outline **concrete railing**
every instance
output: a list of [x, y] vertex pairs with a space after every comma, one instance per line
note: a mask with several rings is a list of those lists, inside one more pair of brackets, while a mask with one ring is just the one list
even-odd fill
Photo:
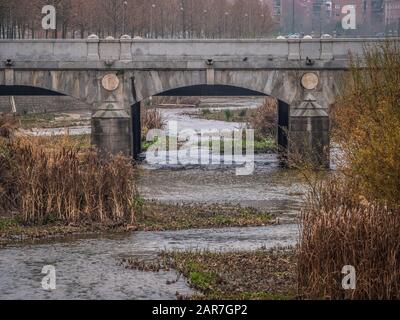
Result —
[[339, 39], [275, 40], [262, 39], [252, 40], [139, 40], [135, 39], [103, 40], [93, 38], [82, 40], [0, 40], [0, 68], [5, 66], [7, 58], [17, 62], [61, 62], [114, 61], [180, 61], [215, 59], [226, 57], [232, 59], [245, 59], [251, 57], [261, 57], [266, 60], [272, 61], [293, 60], [291, 61], [310, 59], [327, 61], [332, 60], [346, 60], [350, 51], [355, 55], [361, 55], [365, 46], [375, 45], [384, 42], [384, 39]]

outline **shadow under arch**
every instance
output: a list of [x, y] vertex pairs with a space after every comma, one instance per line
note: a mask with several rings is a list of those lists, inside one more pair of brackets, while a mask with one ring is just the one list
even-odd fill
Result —
[[[79, 110], [92, 110], [93, 106], [92, 104], [75, 96], [62, 91], [37, 86], [23, 85], [0, 85], [0, 97], [32, 97], [32, 99], [27, 99], [19, 100], [16, 104], [18, 113], [54, 113]], [[35, 97], [41, 98], [42, 97], [49, 97], [49, 99], [34, 100]], [[4, 112], [9, 112], [11, 109], [4, 108], [0, 108]]]
[[[204, 85], [193, 85], [166, 90], [155, 95], [156, 96], [180, 96], [184, 97], [191, 96], [213, 96], [236, 97], [251, 96], [268, 97], [269, 95], [261, 92], [237, 86], [216, 84], [212, 85], [202, 84]], [[280, 149], [286, 150], [288, 146], [288, 141], [287, 134], [289, 126], [290, 107], [287, 103], [277, 98], [278, 104], [278, 115], [277, 142]], [[131, 106], [132, 128], [133, 137], [132, 142], [132, 152], [135, 159], [138, 159], [142, 150], [141, 131], [140, 113], [141, 109], [141, 101], [140, 101]]]
[[18, 85], [14, 85], [10, 86], [0, 85], [0, 96], [66, 96], [65, 94], [47, 89], [39, 87], [30, 86]]

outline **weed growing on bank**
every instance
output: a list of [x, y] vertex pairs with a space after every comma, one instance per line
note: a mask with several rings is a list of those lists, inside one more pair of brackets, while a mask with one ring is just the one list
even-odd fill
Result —
[[[14, 215], [22, 224], [35, 225], [42, 225], [57, 222], [67, 223], [95, 222], [107, 225], [135, 224], [135, 211], [134, 200], [138, 195], [136, 188], [134, 173], [134, 168], [130, 160], [122, 156], [111, 156], [104, 160], [95, 149], [88, 148], [82, 149], [78, 146], [81, 141], [68, 137], [61, 137], [56, 144], [51, 139], [19, 137], [9, 138], [5, 134], [0, 140], [0, 206], [7, 215]], [[2, 131], [5, 124], [2, 124]]]
[[[400, 293], [400, 102], [400, 51], [397, 43], [388, 43], [382, 46], [366, 50], [364, 62], [359, 61], [355, 62], [344, 89], [333, 111], [334, 121], [334, 139], [341, 149], [341, 162], [337, 173], [321, 183], [313, 183], [302, 214], [302, 230], [298, 258], [298, 274], [299, 292], [304, 298], [331, 299], [400, 299]], [[342, 284], [342, 268], [347, 265], [354, 266], [356, 273], [356, 290], [344, 290]]]

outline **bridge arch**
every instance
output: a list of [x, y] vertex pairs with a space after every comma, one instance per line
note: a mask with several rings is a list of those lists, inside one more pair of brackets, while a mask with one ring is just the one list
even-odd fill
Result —
[[[204, 84], [194, 85], [180, 87], [164, 91], [153, 96], [225, 96], [229, 97], [242, 96], [250, 96], [269, 97], [265, 93], [237, 86], [216, 84], [215, 85]], [[277, 143], [280, 148], [286, 149], [288, 146], [288, 142], [287, 133], [289, 126], [290, 106], [285, 102], [275, 97], [277, 100]], [[140, 121], [141, 117], [140, 115], [141, 111], [141, 102], [134, 103], [131, 108], [132, 130], [132, 153], [136, 159], [141, 152], [141, 125]]]
[[298, 80], [302, 73], [294, 70], [234, 70], [205, 69], [201, 70], [177, 70], [171, 71], [167, 70], [151, 71], [136, 71], [132, 73], [133, 85], [133, 97], [135, 101], [140, 101], [151, 96], [155, 96], [169, 92], [174, 92], [178, 90], [188, 90], [192, 89], [193, 94], [197, 94], [199, 86], [208, 89], [211, 94], [213, 89], [223, 91], [222, 87], [229, 88], [235, 88], [239, 91], [252, 91], [263, 95], [276, 97], [279, 100], [289, 104], [301, 99], [301, 88]]
[[[35, 88], [73, 97], [93, 106], [92, 129], [92, 142], [107, 152], [137, 155], [140, 151], [140, 123], [138, 123], [140, 116], [132, 105], [136, 105], [147, 97], [161, 95], [250, 95], [271, 96], [278, 99], [281, 113], [278, 130], [287, 128], [291, 138], [295, 137], [296, 141], [304, 140], [311, 146], [323, 145], [324, 147], [329, 145], [329, 125], [326, 121], [328, 114], [324, 115], [323, 119], [317, 115], [310, 116], [306, 113], [297, 112], [296, 120], [291, 115], [291, 111], [297, 109], [305, 101], [308, 94], [312, 93], [313, 98], [326, 108], [334, 101], [343, 71], [299, 68], [295, 69], [264, 69], [260, 68], [252, 69], [238, 68], [216, 69], [203, 67], [199, 69], [193, 68], [184, 69], [130, 70], [117, 69], [101, 70], [62, 70], [52, 71], [40, 70], [6, 69], [3, 80], [0, 76], [0, 86], [20, 88]], [[309, 72], [316, 74], [319, 80], [318, 85], [312, 90], [306, 90], [301, 84], [302, 75]], [[108, 74], [113, 74], [117, 79], [117, 87], [110, 91], [103, 87], [103, 80]], [[282, 131], [278, 137], [279, 145], [292, 149]], [[319, 146], [318, 153], [322, 153]]]

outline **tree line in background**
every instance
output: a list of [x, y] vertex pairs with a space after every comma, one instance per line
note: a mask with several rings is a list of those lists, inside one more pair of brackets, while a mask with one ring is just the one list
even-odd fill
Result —
[[[277, 25], [272, 18], [271, 10], [266, 1], [260, 0], [99, 0], [0, 0], [0, 38], [22, 39], [27, 38], [84, 38], [93, 33], [103, 38], [107, 36], [119, 37], [124, 34], [146, 38], [253, 38], [270, 36]], [[54, 5], [57, 13], [57, 29], [46, 31], [42, 29], [41, 23], [43, 15], [41, 8], [46, 5]]]

